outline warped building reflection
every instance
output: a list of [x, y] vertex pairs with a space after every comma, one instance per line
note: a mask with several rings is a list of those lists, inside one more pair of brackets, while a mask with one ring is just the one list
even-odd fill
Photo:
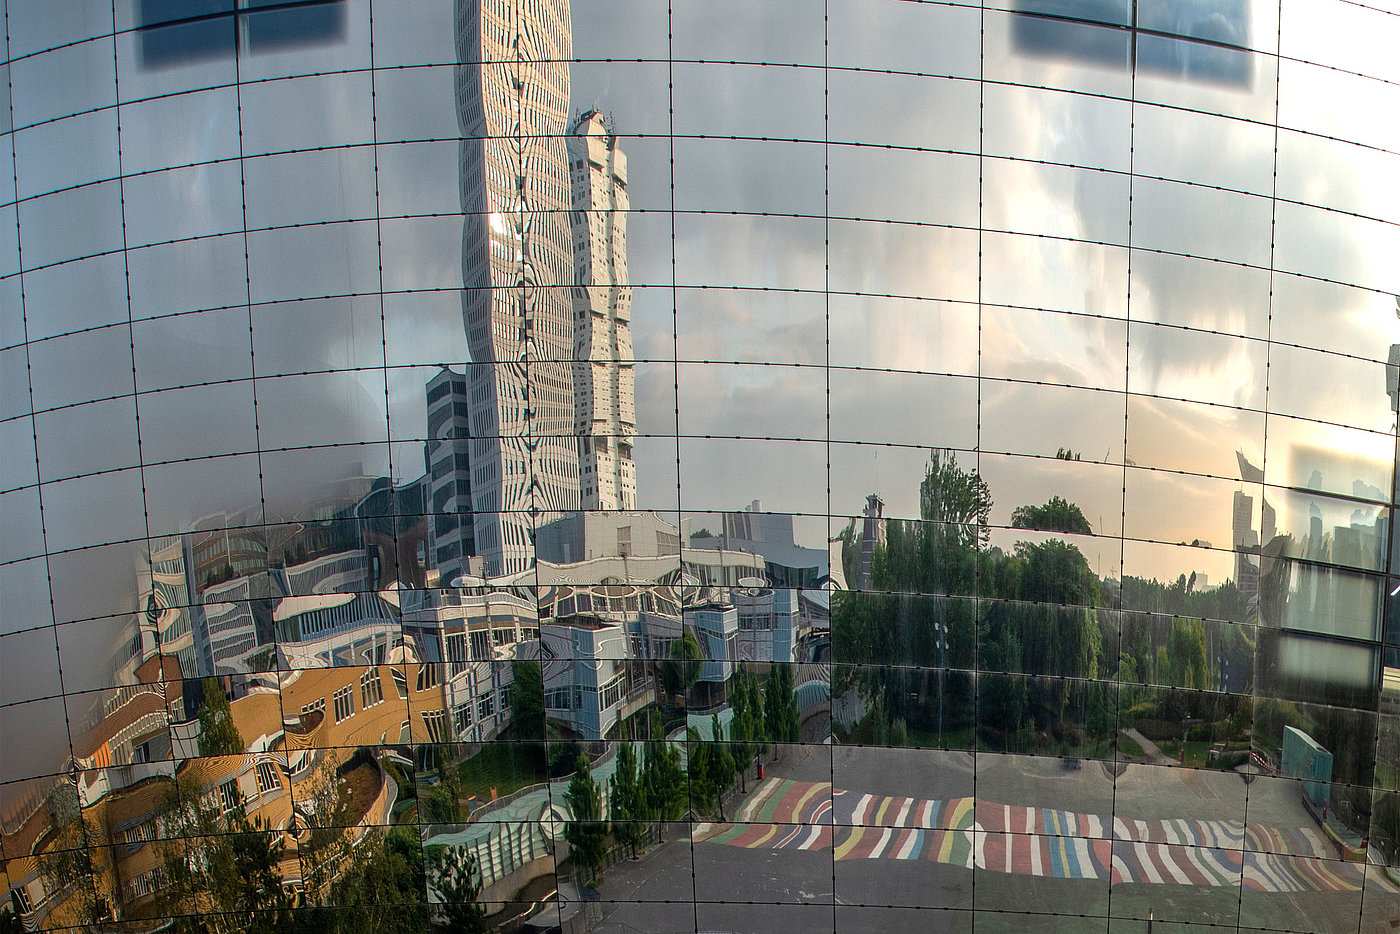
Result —
[[519, 572], [529, 566], [531, 511], [579, 509], [578, 460], [574, 441], [572, 271], [571, 186], [565, 131], [569, 100], [570, 33], [568, 0], [519, 5], [461, 0], [458, 5], [458, 118], [461, 129], [463, 314], [473, 364], [468, 371], [475, 544], [490, 574]]
[[5, 0], [0, 232], [0, 925], [26, 931], [555, 929], [573, 931], [1191, 930], [1383, 932], [1400, 924], [1400, 477], [1400, 198], [1399, 70], [1400, 14], [1352, 0], [1058, 2], [403, 0], [211, 2]]

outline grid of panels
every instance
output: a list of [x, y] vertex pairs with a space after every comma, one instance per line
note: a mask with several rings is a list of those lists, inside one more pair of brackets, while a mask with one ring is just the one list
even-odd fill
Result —
[[561, 923], [631, 930], [949, 928], [1131, 930], [1146, 920], [1241, 930], [1384, 930], [1400, 913], [1400, 800], [1394, 739], [1400, 645], [1395, 551], [1400, 137], [1394, 11], [1338, 0], [1105, 5], [818, 0], [765, 4], [212, 0], [192, 8], [149, 0], [50, 5], [10, 0], [5, 9], [5, 249], [0, 270], [0, 433], [3, 437], [0, 836], [10, 911], [29, 930], [208, 918], [338, 928], [516, 922], [556, 886]]

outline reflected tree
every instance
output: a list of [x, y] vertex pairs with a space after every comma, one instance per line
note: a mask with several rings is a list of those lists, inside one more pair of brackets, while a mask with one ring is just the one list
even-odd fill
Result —
[[1014, 528], [1060, 532], [1070, 534], [1092, 534], [1092, 526], [1077, 505], [1055, 495], [1044, 506], [1020, 506], [1013, 511], [1010, 525]]
[[686, 730], [687, 750], [686, 770], [689, 781], [691, 802], [695, 810], [702, 814], [709, 811], [716, 795], [716, 788], [713, 779], [713, 769], [711, 763], [713, 751], [713, 744], [702, 739], [697, 728], [692, 726]]
[[166, 838], [158, 849], [166, 883], [158, 902], [162, 914], [173, 916], [173, 929], [194, 934], [218, 934], [251, 931], [275, 931], [293, 923], [291, 898], [283, 887], [279, 865], [284, 857], [285, 841], [281, 832], [246, 817], [239, 801], [224, 801], [217, 789], [205, 790], [198, 778], [180, 777], [168, 796], [157, 818]]
[[683, 703], [690, 690], [699, 680], [703, 663], [703, 655], [697, 637], [688, 628], [671, 646], [670, 657], [661, 663], [660, 672], [663, 689], [676, 698], [678, 703]]
[[730, 724], [730, 754], [741, 781], [741, 790], [747, 792], [747, 771], [753, 760], [754, 749], [753, 738], [752, 712], [749, 703], [749, 694], [746, 675], [736, 674], [730, 686], [730, 701], [732, 712]]
[[315, 920], [315, 928], [339, 934], [414, 934], [426, 928], [428, 918], [425, 897], [426, 874], [420, 837], [412, 827], [393, 827], [386, 831], [372, 828], [350, 853], [341, 873], [331, 885], [330, 905], [352, 907], [349, 911], [319, 912]]
[[586, 756], [581, 754], [576, 758], [574, 774], [564, 795], [574, 817], [565, 828], [565, 837], [571, 848], [571, 856], [584, 874], [584, 882], [593, 878], [605, 852], [609, 825], [603, 818], [600, 790], [592, 776], [591, 768]]
[[641, 788], [646, 798], [647, 811], [654, 819], [662, 822], [680, 820], [690, 800], [686, 774], [681, 764], [681, 751], [672, 743], [663, 740], [650, 742], [646, 745], [643, 755]]
[[87, 849], [100, 841], [98, 827], [90, 825], [81, 812], [75, 787], [65, 783], [48, 797], [49, 831], [36, 846], [35, 862], [44, 891], [51, 900], [50, 923], [86, 925], [95, 921], [98, 894], [94, 886], [92, 859], [100, 851]]
[[518, 740], [539, 741], [545, 739], [545, 714], [542, 670], [538, 661], [526, 660], [517, 660], [512, 663], [512, 682], [509, 689], [509, 696], [511, 712], [511, 735]]
[[794, 688], [792, 666], [785, 664], [775, 664], [769, 673], [764, 690], [764, 718], [768, 737], [775, 743], [797, 743], [800, 739], [800, 719]]
[[920, 516], [924, 521], [943, 524], [959, 544], [976, 547], [985, 545], [988, 537], [988, 517], [993, 503], [988, 486], [978, 473], [963, 470], [958, 466], [955, 454], [947, 449], [932, 454], [920, 487]]
[[653, 819], [645, 786], [646, 776], [641, 772], [635, 751], [631, 743], [623, 742], [618, 751], [615, 769], [610, 788], [610, 816], [615, 837], [629, 848], [634, 858], [646, 837], [646, 823]]
[[218, 756], [242, 754], [246, 747], [233, 719], [229, 700], [219, 679], [210, 677], [201, 681], [203, 697], [198, 710], [200, 729], [198, 744], [201, 756]]
[[725, 820], [723, 798], [733, 783], [736, 763], [731, 751], [731, 744], [727, 742], [719, 716], [716, 712], [712, 717], [712, 736], [710, 762], [710, 780], [715, 788], [720, 820]]
[[445, 921], [445, 930], [465, 934], [486, 934], [490, 929], [484, 908], [477, 902], [481, 889], [481, 879], [475, 855], [464, 848], [445, 847], [432, 853], [431, 862], [432, 885], [442, 899], [438, 907]]

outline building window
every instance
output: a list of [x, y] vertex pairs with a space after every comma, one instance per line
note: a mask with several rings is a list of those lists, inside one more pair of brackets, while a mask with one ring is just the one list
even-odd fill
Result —
[[626, 692], [626, 680], [620, 673], [600, 690], [600, 709], [606, 710], [621, 701]]
[[434, 664], [423, 664], [419, 666], [416, 683], [416, 691], [421, 692], [435, 687], [439, 682], [438, 666]]
[[354, 714], [352, 687], [346, 686], [336, 691], [334, 695], [334, 706], [335, 722], [340, 723]]
[[442, 710], [421, 712], [429, 742], [436, 743], [442, 743], [447, 742], [447, 728], [446, 712]]
[[222, 813], [226, 817], [236, 813], [241, 814], [243, 809], [242, 797], [239, 791], [236, 778], [231, 778], [219, 785], [219, 802]]
[[312, 712], [323, 712], [325, 705], [325, 698], [321, 697], [302, 707], [300, 712], [304, 718]]
[[11, 890], [13, 901], [17, 906], [21, 914], [28, 913], [33, 911], [33, 906], [26, 887], [22, 886]]
[[129, 884], [130, 893], [132, 898], [139, 898], [165, 887], [166, 879], [164, 868], [157, 866], [149, 871], [133, 878]]
[[361, 704], [362, 708], [368, 708], [383, 702], [382, 682], [378, 670], [371, 668], [360, 678]]
[[450, 669], [450, 675], [455, 676], [466, 670], [468, 661], [466, 637], [463, 633], [447, 634], [444, 639], [445, 650]]
[[138, 846], [148, 841], [154, 840], [156, 835], [155, 820], [147, 819], [136, 825], [128, 828], [123, 835], [124, 842], [128, 844]]
[[487, 694], [478, 700], [478, 718], [483, 720], [494, 715], [495, 709], [495, 701], [494, 694]]
[[470, 729], [473, 723], [471, 704], [464, 704], [454, 709], [454, 724], [459, 737], [465, 736]]
[[273, 762], [264, 760], [255, 763], [255, 771], [259, 795], [280, 789], [281, 785], [276, 766]]
[[490, 643], [490, 633], [484, 630], [480, 630], [470, 633], [471, 657], [476, 660], [490, 660], [493, 656]]
[[406, 699], [408, 695], [407, 680], [405, 673], [397, 668], [391, 669], [391, 674], [400, 699]]
[[307, 47], [342, 42], [348, 20], [346, 0], [231, 0], [210, 4], [171, 3], [166, 0], [142, 0], [137, 6], [140, 59], [146, 67], [160, 68], [218, 58], [283, 51], [291, 47]]

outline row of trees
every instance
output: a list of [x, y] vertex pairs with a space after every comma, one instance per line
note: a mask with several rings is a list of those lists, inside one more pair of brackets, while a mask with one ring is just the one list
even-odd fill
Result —
[[[904, 739], [914, 730], [946, 734], [957, 729], [976, 728], [983, 741], [998, 747], [1016, 734], [1058, 732], [1069, 722], [1082, 734], [1117, 721], [1110, 711], [1118, 699], [1101, 680], [1217, 691], [1224, 660], [1229, 658], [1232, 691], [1245, 691], [1252, 674], [1253, 642], [1237, 633], [1217, 635], [1201, 618], [1238, 619], [1242, 602], [1233, 584], [1198, 593], [1186, 576], [1169, 586], [1128, 577], [1119, 592], [1107, 592], [1078, 546], [1059, 538], [1018, 542], [1009, 552], [989, 545], [990, 488], [975, 472], [962, 469], [950, 452], [934, 452], [920, 486], [920, 520], [886, 522], [884, 545], [875, 550], [869, 591], [845, 591], [832, 594], [832, 656], [842, 664], [833, 675], [833, 696], [858, 688], [870, 722], [844, 725], [861, 741]], [[1076, 505], [1056, 495], [1043, 505], [1020, 506], [1012, 512], [1012, 527], [1069, 534], [1091, 534], [1092, 526]], [[854, 579], [860, 550], [854, 521], [843, 536], [843, 558], [848, 579]], [[907, 675], [909, 667], [942, 671], [931, 684], [927, 675]], [[1118, 607], [1139, 606], [1149, 614], [1126, 615]], [[1127, 698], [1134, 706], [1150, 701], [1147, 695]], [[1060, 451], [1056, 456], [1076, 460], [1074, 452]], [[1199, 610], [1196, 617], [1170, 615]], [[1080, 691], [1070, 681], [1090, 683]], [[1166, 719], [1180, 711], [1160, 711]]]
[[[289, 858], [284, 834], [238, 812], [225, 815], [215, 802], [187, 783], [177, 785], [161, 815], [163, 830], [171, 836], [156, 843], [163, 876], [156, 903], [157, 914], [169, 918], [171, 930], [193, 934], [250, 932], [358, 934], [413, 934], [434, 928], [469, 934], [488, 931], [485, 911], [477, 902], [481, 882], [473, 855], [463, 849], [439, 848], [426, 856], [416, 826], [373, 827], [358, 841], [337, 823], [339, 811], [302, 835], [297, 855], [302, 869], [302, 895], [296, 895], [284, 885], [284, 861]], [[429, 915], [428, 880], [438, 896], [437, 917]]]
[[[591, 878], [607, 852], [609, 836], [635, 854], [664, 823], [681, 819], [689, 808], [701, 814], [715, 809], [724, 821], [724, 798], [738, 778], [746, 791], [746, 775], [756, 756], [765, 755], [771, 745], [799, 741], [800, 723], [791, 666], [776, 665], [764, 680], [740, 671], [728, 686], [732, 713], [727, 730], [718, 713], [711, 716], [711, 739], [703, 739], [697, 727], [687, 727], [685, 758], [679, 745], [662, 740], [620, 744], [610, 785], [606, 820], [600, 791], [586, 756], [579, 755], [565, 796], [575, 818], [564, 830], [575, 860]], [[664, 735], [659, 713], [653, 711], [650, 731], [653, 736]], [[635, 745], [643, 747], [640, 760]]]

